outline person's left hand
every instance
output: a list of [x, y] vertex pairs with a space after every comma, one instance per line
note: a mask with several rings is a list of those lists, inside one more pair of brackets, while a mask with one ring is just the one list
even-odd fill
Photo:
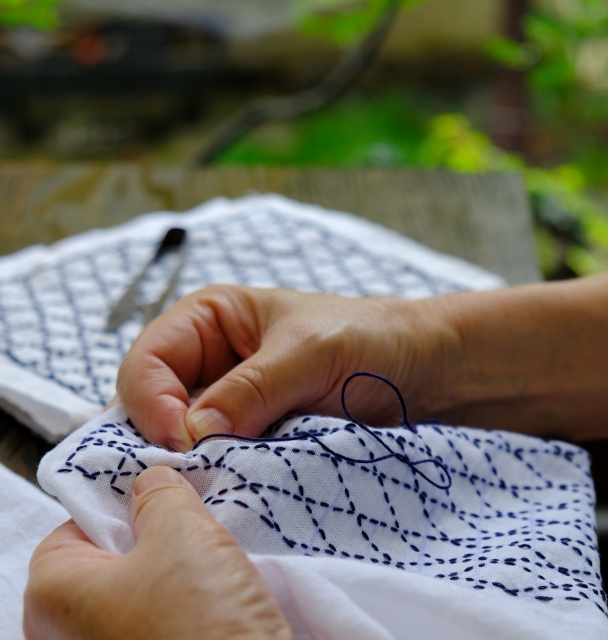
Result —
[[292, 638], [291, 630], [271, 592], [255, 568], [227, 531], [213, 518], [189, 483], [173, 469], [156, 467], [144, 471], [135, 482], [132, 498], [132, 524], [137, 543], [131, 553], [121, 556], [98, 549], [72, 521], [60, 526], [39, 545], [31, 560], [29, 580], [25, 595], [24, 632], [27, 640], [108, 640], [119, 638], [134, 640], [223, 640], [227, 638], [288, 640]]

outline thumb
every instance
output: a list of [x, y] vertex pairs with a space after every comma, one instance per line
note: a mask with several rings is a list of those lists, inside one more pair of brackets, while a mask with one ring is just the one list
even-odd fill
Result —
[[151, 467], [140, 474], [133, 487], [132, 504], [133, 527], [137, 543], [135, 549], [125, 556], [129, 574], [137, 576], [138, 590], [143, 584], [145, 616], [157, 621], [174, 621], [181, 632], [151, 634], [156, 638], [194, 637], [215, 640], [227, 638], [262, 638], [286, 640], [292, 637], [291, 631], [271, 591], [245, 553], [227, 531], [215, 520], [193, 488], [180, 474], [168, 467]]
[[150, 546], [165, 548], [178, 548], [183, 544], [188, 544], [187, 539], [196, 536], [200, 547], [201, 541], [209, 541], [219, 535], [232, 539], [226, 530], [215, 520], [194, 489], [182, 475], [168, 467], [151, 467], [141, 473], [134, 483], [131, 501], [131, 515], [132, 525], [138, 548]]
[[250, 437], [258, 437], [267, 426], [290, 411], [308, 409], [314, 404], [316, 409], [330, 410], [335, 413], [336, 407], [320, 406], [319, 401], [330, 396], [342, 376], [342, 370], [346, 360], [336, 354], [338, 342], [329, 340], [307, 339], [295, 331], [276, 335], [249, 358], [231, 370], [207, 389], [188, 410], [184, 422], [194, 441], [211, 434], [234, 433]]

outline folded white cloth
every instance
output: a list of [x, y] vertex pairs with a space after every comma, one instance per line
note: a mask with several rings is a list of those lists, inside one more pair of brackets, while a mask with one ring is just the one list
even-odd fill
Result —
[[[531, 616], [529, 608], [516, 602], [504, 603], [456, 586], [410, 572], [399, 572], [354, 561], [296, 556], [249, 556], [274, 593], [290, 623], [296, 640], [389, 640], [393, 639], [430, 640], [445, 638], [452, 640], [485, 640], [490, 637], [496, 640], [564, 640], [581, 637], [582, 630], [577, 628], [578, 618], [570, 619], [544, 610], [540, 616]], [[63, 507], [21, 478], [0, 465], [0, 639], [5, 640], [23, 640], [21, 625], [23, 610], [22, 603], [29, 559], [36, 545], [69, 516]], [[593, 639], [601, 636], [592, 634], [586, 637]]]
[[[96, 418], [64, 440], [41, 461], [39, 484], [52, 495], [57, 496], [88, 536], [102, 548], [125, 554], [135, 544], [129, 524], [129, 498], [136, 475], [148, 466], [165, 465], [177, 469], [193, 484], [205, 504], [248, 553], [265, 557], [257, 560], [267, 576], [276, 575], [290, 586], [284, 590], [268, 579], [288, 610], [297, 609], [311, 637], [360, 637], [337, 629], [361, 620], [361, 638], [487, 638], [490, 631], [497, 638], [604, 638], [608, 632], [605, 597], [600, 576], [594, 513], [594, 494], [587, 452], [573, 445], [511, 433], [419, 424], [416, 434], [407, 428], [372, 430], [334, 418], [311, 416], [289, 418], [268, 441], [221, 439], [205, 441], [188, 454], [174, 453], [144, 441], [119, 406]], [[376, 589], [384, 581], [396, 590]]]
[[218, 198], [186, 214], [160, 213], [145, 215], [117, 228], [93, 231], [61, 241], [49, 247], [34, 247], [0, 260], [0, 405], [51, 441], [56, 441], [98, 413], [114, 394], [117, 369], [128, 348], [141, 329], [141, 319], [137, 314], [113, 333], [104, 333], [105, 320], [114, 304], [152, 254], [157, 243], [171, 225], [187, 228], [190, 236], [189, 256], [178, 287], [180, 296], [212, 283], [236, 283], [257, 286], [283, 286], [309, 291], [322, 291], [350, 295], [390, 294], [416, 298], [466, 289], [492, 288], [505, 284], [501, 279], [463, 261], [440, 254], [360, 218], [290, 201], [278, 195], [253, 196], [233, 201]]
[[20, 640], [23, 636], [21, 629], [23, 612], [23, 593], [26, 585], [29, 560], [36, 546], [56, 527], [69, 518], [68, 512], [56, 501], [51, 499], [27, 481], [0, 464], [0, 639], [5, 640]]

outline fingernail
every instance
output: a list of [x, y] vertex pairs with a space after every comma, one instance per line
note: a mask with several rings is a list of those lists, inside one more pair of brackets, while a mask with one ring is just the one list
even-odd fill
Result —
[[235, 431], [231, 422], [226, 416], [216, 409], [212, 408], [204, 408], [194, 411], [188, 412], [187, 416], [187, 420], [190, 424], [190, 431], [192, 436], [197, 440], [205, 436], [212, 434], [219, 434], [226, 433], [231, 434]]
[[187, 442], [179, 439], [172, 439], [167, 442], [167, 448], [171, 450], [176, 452], [185, 453], [189, 452], [192, 448], [193, 443], [191, 441]]
[[181, 484], [181, 476], [174, 469], [167, 467], [160, 466], [147, 469], [140, 474], [133, 485], [133, 494], [138, 495], [156, 486], [163, 485], [172, 485]]
[[121, 403], [121, 401], [120, 397], [117, 392], [104, 408], [104, 412], [105, 411]]

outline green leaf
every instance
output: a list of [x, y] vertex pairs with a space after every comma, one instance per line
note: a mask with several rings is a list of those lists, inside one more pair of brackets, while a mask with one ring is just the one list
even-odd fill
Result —
[[507, 153], [497, 148], [486, 135], [474, 129], [472, 125], [464, 115], [456, 113], [435, 116], [430, 120], [428, 135], [420, 150], [420, 164], [427, 166], [442, 166], [456, 171], [471, 172], [504, 171], [518, 170], [524, 165], [516, 156]]
[[57, 5], [60, 0], [0, 0], [0, 24], [8, 27], [29, 26], [43, 30], [51, 29], [57, 26], [58, 22]]
[[536, 90], [547, 90], [571, 86], [575, 82], [576, 78], [575, 69], [569, 60], [564, 56], [560, 56], [551, 59], [547, 59], [541, 64], [532, 70], [528, 77], [530, 83]]
[[606, 271], [607, 265], [593, 253], [581, 247], [571, 246], [566, 250], [566, 264], [572, 268], [574, 272], [582, 276], [592, 275]]
[[535, 45], [518, 43], [503, 36], [496, 36], [485, 43], [485, 51], [487, 55], [502, 64], [513, 69], [523, 69], [533, 64], [539, 60], [541, 53]]
[[[351, 46], [372, 30], [379, 18], [390, 5], [389, 0], [291, 0], [292, 11], [300, 31], [309, 35], [323, 38], [341, 46]], [[400, 5], [405, 8], [425, 0], [400, 0]]]

